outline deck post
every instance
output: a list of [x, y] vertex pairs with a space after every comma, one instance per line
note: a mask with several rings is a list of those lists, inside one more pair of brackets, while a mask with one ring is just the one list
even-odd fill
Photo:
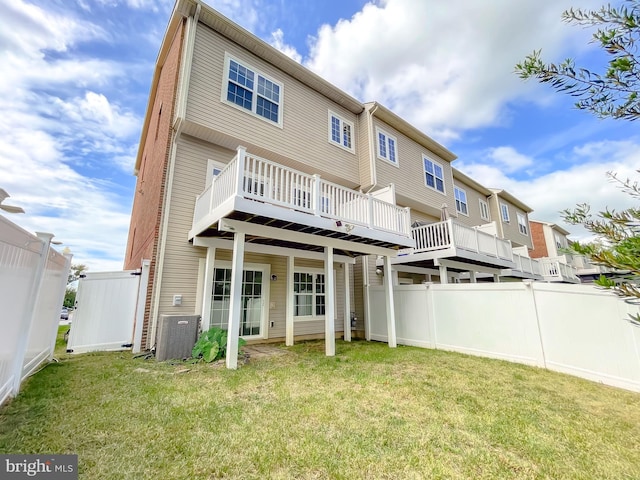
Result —
[[470, 283], [477, 283], [476, 274], [476, 272], [472, 270], [470, 272], [469, 270], [470, 279]]
[[246, 147], [242, 146], [237, 146], [236, 164], [235, 191], [235, 195], [240, 197], [244, 196], [244, 189], [243, 189], [245, 165]]
[[287, 279], [286, 312], [285, 335], [285, 342], [286, 346], [293, 346], [294, 342], [294, 273], [295, 257], [290, 255], [287, 259]]
[[345, 296], [344, 313], [344, 340], [350, 343], [351, 339], [351, 309], [350, 286], [350, 267], [348, 263], [343, 263], [344, 277]]
[[368, 200], [368, 220], [367, 224], [368, 228], [373, 228], [374, 224], [374, 212], [373, 197], [369, 192], [367, 202]]
[[393, 291], [393, 278], [391, 266], [391, 257], [387, 255], [384, 258], [384, 283], [386, 299], [387, 332], [388, 340], [388, 344], [391, 349], [397, 347], [395, 317], [395, 311]]
[[211, 306], [213, 289], [216, 247], [208, 246], [205, 264], [205, 271], [202, 302], [201, 321], [202, 330], [205, 331], [210, 328], [211, 318]]
[[335, 301], [334, 294], [335, 282], [333, 266], [333, 257], [334, 259], [333, 247], [324, 247], [325, 259], [324, 258], [325, 281], [325, 346], [326, 356], [335, 356]]
[[494, 274], [494, 283], [500, 283], [500, 278], [499, 274], [495, 273], [497, 274]]
[[228, 334], [226, 360], [226, 367], [229, 369], [237, 369], [238, 353], [238, 345], [240, 325], [242, 288], [244, 248], [245, 236], [245, 232], [235, 232], [232, 261], [231, 285], [230, 294], [230, 304], [228, 326]]
[[448, 275], [447, 268], [444, 264], [439, 266], [440, 278], [440, 283], [443, 284], [448, 284]]

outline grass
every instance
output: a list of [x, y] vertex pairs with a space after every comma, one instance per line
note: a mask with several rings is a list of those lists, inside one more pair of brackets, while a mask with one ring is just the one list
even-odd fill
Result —
[[0, 410], [0, 453], [77, 453], [81, 478], [95, 479], [164, 478], [176, 479], [253, 478], [295, 479], [422, 478], [486, 479], [490, 478], [607, 479], [640, 479], [640, 395], [567, 376], [514, 364], [439, 351], [402, 347], [390, 350], [385, 344], [361, 342], [337, 343], [337, 357], [325, 358], [323, 342], [308, 342], [284, 349], [285, 355], [253, 360], [235, 371], [205, 364], [175, 365], [134, 358], [128, 353], [99, 353], [69, 356], [60, 344], [60, 363], [53, 363], [26, 382], [19, 397]]

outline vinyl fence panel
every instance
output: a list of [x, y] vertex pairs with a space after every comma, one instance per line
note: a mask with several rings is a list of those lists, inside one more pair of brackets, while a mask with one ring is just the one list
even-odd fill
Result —
[[[638, 314], [640, 307], [625, 302], [612, 294], [589, 285], [573, 285], [537, 282], [462, 284], [433, 284], [394, 287], [397, 340], [400, 344], [442, 349], [534, 365], [635, 391], [640, 391], [640, 324], [630, 321], [629, 314]], [[370, 339], [386, 341], [385, 297], [383, 287], [368, 287], [371, 307], [368, 322]]]

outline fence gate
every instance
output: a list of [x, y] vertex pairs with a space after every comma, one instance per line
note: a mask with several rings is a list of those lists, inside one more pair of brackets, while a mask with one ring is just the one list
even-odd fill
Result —
[[88, 273], [79, 281], [76, 299], [77, 308], [73, 314], [70, 333], [67, 346], [67, 353], [82, 353], [91, 351], [131, 349], [134, 343], [134, 331], [136, 324], [141, 328], [142, 320], [138, 306], [139, 301], [144, 305], [149, 268], [146, 262], [141, 271], [100, 272]]

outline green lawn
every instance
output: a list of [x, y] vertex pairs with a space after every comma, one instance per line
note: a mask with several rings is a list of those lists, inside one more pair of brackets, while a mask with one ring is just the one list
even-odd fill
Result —
[[389, 349], [384, 343], [338, 342], [336, 358], [325, 358], [323, 342], [310, 342], [283, 349], [286, 355], [251, 360], [234, 372], [213, 365], [175, 365], [134, 358], [128, 353], [102, 353], [68, 356], [60, 344], [59, 362], [50, 365], [26, 382], [19, 397], [0, 410], [0, 453], [78, 453], [81, 478], [94, 479], [332, 478], [347, 479], [497, 478], [600, 479], [640, 479], [640, 395], [551, 372], [509, 363], [438, 351], [404, 347]]

